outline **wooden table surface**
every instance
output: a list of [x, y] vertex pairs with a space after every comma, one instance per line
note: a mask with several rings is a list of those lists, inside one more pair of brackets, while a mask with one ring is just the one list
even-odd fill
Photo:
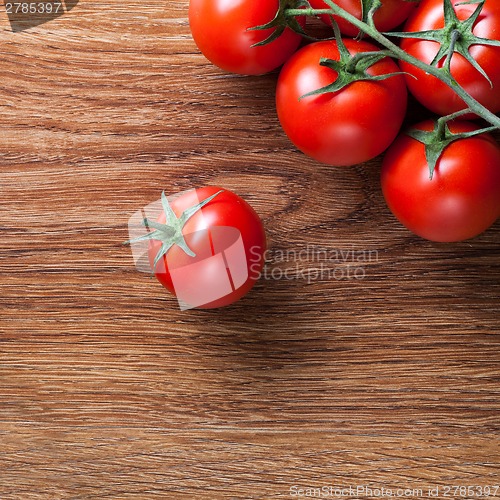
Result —
[[[152, 1], [110, 0], [80, 3], [69, 13], [32, 29], [13, 33], [4, 9], [0, 8], [1, 59], [0, 64], [0, 499], [258, 499], [319, 497], [326, 498], [387, 498], [399, 488], [406, 498], [488, 498], [487, 490], [453, 491], [454, 486], [493, 487], [499, 484], [499, 371], [500, 223], [474, 240], [456, 244], [436, 244], [417, 238], [400, 226], [385, 206], [378, 180], [380, 160], [351, 168], [331, 168], [317, 164], [294, 149], [279, 127], [274, 108], [275, 75], [248, 78], [229, 75], [211, 66], [196, 49], [187, 24], [187, 0]], [[171, 193], [212, 183], [234, 190], [251, 203], [264, 220], [272, 252], [266, 277], [241, 302], [222, 310], [182, 312], [155, 279], [136, 270], [126, 240], [128, 218], [137, 210], [158, 198], [161, 190]], [[309, 261], [320, 249], [369, 256], [364, 262], [329, 261], [335, 275], [314, 275], [319, 263]], [[280, 253], [307, 250], [314, 253], [299, 262], [278, 262]], [[294, 279], [279, 279], [279, 273], [298, 265]], [[346, 276], [347, 267], [358, 271], [357, 277]]]

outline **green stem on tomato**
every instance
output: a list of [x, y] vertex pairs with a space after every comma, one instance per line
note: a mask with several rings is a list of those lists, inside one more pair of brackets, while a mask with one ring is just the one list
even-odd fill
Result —
[[433, 130], [423, 130], [419, 128], [413, 128], [406, 131], [406, 134], [424, 145], [425, 151], [425, 155], [429, 168], [429, 179], [432, 180], [437, 163], [441, 157], [445, 149], [455, 141], [471, 138], [497, 129], [494, 125], [486, 128], [473, 130], [468, 132], [452, 133], [448, 127], [448, 123], [457, 118], [469, 112], [470, 111], [466, 109], [441, 117], [435, 121]]
[[460, 35], [459, 31], [455, 29], [455, 30], [452, 31], [450, 44], [450, 48], [445, 60], [444, 65], [445, 68], [447, 68], [448, 72], [451, 72], [451, 60], [455, 50], [455, 48], [458, 38]]
[[[448, 122], [460, 117], [461, 116], [468, 113], [468, 110], [462, 110], [457, 112], [456, 112], [446, 116], [441, 117], [436, 120], [436, 130], [435, 128], [436, 133], [439, 138], [444, 138], [445, 136], [447, 126]], [[489, 132], [489, 127], [488, 130]]]
[[291, 17], [296, 16], [316, 16], [324, 14], [332, 15], [336, 15], [348, 21], [383, 46], [390, 50], [395, 57], [415, 66], [425, 72], [437, 78], [451, 88], [468, 106], [471, 111], [496, 127], [500, 129], [500, 118], [490, 111], [477, 101], [462, 87], [457, 82], [446, 65], [442, 68], [429, 65], [410, 55], [395, 44], [375, 28], [357, 18], [337, 5], [331, 0], [323, 0], [329, 7], [329, 9], [315, 9], [311, 8], [293, 9], [287, 9], [286, 15]]

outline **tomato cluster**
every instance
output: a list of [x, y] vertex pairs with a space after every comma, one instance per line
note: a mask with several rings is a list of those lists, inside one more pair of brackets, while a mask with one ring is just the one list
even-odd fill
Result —
[[[190, 0], [189, 18], [192, 35], [201, 52], [213, 63], [226, 71], [248, 75], [259, 75], [282, 67], [277, 81], [276, 98], [277, 114], [284, 131], [298, 149], [320, 162], [335, 166], [348, 166], [365, 162], [386, 151], [381, 176], [383, 193], [390, 209], [405, 226], [422, 237], [437, 241], [457, 241], [473, 237], [485, 230], [500, 216], [500, 148], [486, 132], [474, 137], [469, 133], [480, 128], [468, 122], [452, 122], [444, 128], [448, 137], [455, 132], [463, 134], [446, 143], [432, 165], [427, 154], [443, 137], [436, 135], [431, 146], [400, 132], [406, 111], [408, 89], [421, 104], [437, 115], [444, 116], [467, 108], [463, 100], [448, 86], [433, 75], [406, 61], [395, 62], [375, 44], [360, 37], [359, 29], [342, 16], [328, 14], [329, 0]], [[423, 62], [440, 67], [447, 65], [453, 77], [472, 97], [493, 113], [500, 112], [500, 2], [496, 0], [478, 0], [474, 3], [456, 0], [381, 0], [382, 6], [370, 14], [373, 25], [380, 31], [393, 30], [404, 22], [403, 31], [394, 34], [402, 38], [401, 49]], [[309, 42], [300, 47], [306, 17], [299, 15], [300, 9], [319, 9], [321, 20], [335, 27], [337, 39]], [[366, 8], [376, 3], [362, 0], [333, 0], [335, 4], [357, 18], [366, 20]], [[432, 130], [432, 123], [417, 124], [416, 129]], [[295, 9], [292, 25], [286, 17], [287, 9]], [[446, 55], [443, 51], [446, 43], [453, 45]], [[467, 118], [478, 118], [469, 112]]]
[[[284, 131], [297, 148], [319, 162], [337, 167], [364, 163], [384, 153], [381, 171], [381, 188], [390, 210], [412, 232], [431, 241], [450, 242], [472, 238], [487, 229], [500, 217], [500, 147], [487, 132], [498, 127], [499, 119], [492, 114], [500, 111], [500, 0], [245, 0], [189, 0], [189, 20], [193, 38], [203, 54], [215, 65], [226, 71], [246, 75], [260, 75], [280, 68], [276, 90], [277, 115]], [[148, 241], [149, 264], [160, 282], [192, 307], [210, 308], [228, 305], [248, 293], [262, 271], [266, 243], [262, 222], [252, 208], [235, 193], [210, 185], [181, 195], [170, 203], [162, 193], [163, 213], [158, 220], [142, 220], [151, 231], [128, 242]], [[419, 103], [438, 116], [401, 133], [401, 127], [406, 115], [408, 90]], [[335, 38], [305, 42], [306, 15], [316, 15], [333, 28]], [[403, 31], [384, 35], [403, 38], [399, 48], [381, 38], [381, 31], [393, 30], [404, 22]], [[496, 126], [488, 128], [462, 118], [478, 119], [477, 113]]]
[[[500, 126], [500, 83], [500, 0], [290, 0], [189, 0], [189, 20], [193, 38], [204, 56], [223, 70], [244, 75], [259, 75], [281, 68], [276, 86], [276, 104], [279, 121], [290, 140], [310, 158], [336, 167], [362, 164], [385, 152], [381, 170], [381, 188], [389, 208], [402, 224], [419, 236], [433, 241], [450, 242], [470, 239], [486, 230], [500, 217], [500, 147], [487, 132]], [[170, 202], [162, 193], [163, 214], [156, 220], [142, 219], [149, 232], [126, 243], [148, 242], [149, 264], [161, 284], [178, 297], [181, 308], [226, 306], [244, 296], [260, 276], [267, 244], [262, 221], [248, 203], [232, 192], [211, 185], [184, 193]], [[408, 89], [417, 101], [438, 117], [419, 123], [404, 132], [400, 130], [406, 115]], [[307, 15], [316, 15], [333, 28], [335, 37], [303, 44]], [[489, 121], [492, 127], [464, 121], [464, 117]], [[399, 48], [383, 36], [403, 38]], [[404, 23], [403, 31], [380, 34]]]

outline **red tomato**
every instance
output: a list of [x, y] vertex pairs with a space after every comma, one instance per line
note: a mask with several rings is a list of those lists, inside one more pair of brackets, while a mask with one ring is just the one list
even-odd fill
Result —
[[[247, 29], [254, 27], [264, 25], [273, 20], [279, 8], [279, 0], [190, 0], [189, 7], [189, 22], [193, 37], [200, 51], [214, 64], [224, 70], [229, 72], [247, 75], [260, 75], [271, 71], [281, 66], [297, 49], [303, 38], [288, 27], [277, 39], [270, 43], [262, 46], [252, 47], [256, 43], [263, 41], [273, 33], [273, 29], [251, 31]], [[305, 18], [301, 18], [298, 23], [305, 24]]]
[[[332, 69], [319, 65], [320, 58], [339, 60], [339, 52], [335, 41], [323, 41], [307, 45], [300, 50], [285, 64], [278, 79], [276, 97], [278, 117], [285, 132], [293, 143], [307, 155], [321, 162], [336, 166], [352, 165], [368, 161], [383, 152], [392, 142], [400, 129], [406, 111], [407, 93], [404, 79], [400, 74], [381, 81], [357, 81], [337, 92], [300, 98], [310, 92], [321, 88], [334, 82], [338, 73]], [[398, 66], [390, 58], [385, 58], [370, 67], [367, 71], [370, 75], [380, 75], [398, 72]], [[344, 43], [351, 55], [360, 52], [380, 50], [368, 42], [345, 39]]]
[[[156, 265], [155, 274], [162, 285], [175, 294], [185, 307], [212, 308], [228, 305], [243, 297], [252, 287], [259, 277], [263, 264], [266, 245], [264, 229], [260, 218], [250, 205], [234, 193], [214, 186], [208, 186], [199, 189], [188, 191], [169, 203], [176, 216], [180, 217], [183, 211], [194, 206], [218, 192], [222, 191], [191, 217], [181, 231], [187, 244], [196, 256], [189, 256], [179, 245], [174, 244]], [[161, 241], [151, 240], [149, 246], [149, 257], [152, 268], [156, 257], [162, 245]], [[165, 225], [166, 217], [163, 212], [158, 222]]]
[[[383, 161], [381, 176], [382, 191], [390, 209], [403, 225], [416, 234], [430, 240], [442, 242], [460, 241], [474, 237], [484, 231], [493, 224], [500, 215], [500, 148], [491, 136], [484, 134], [465, 139], [458, 139], [447, 147], [438, 161], [431, 180], [423, 144], [403, 133], [388, 150]], [[478, 129], [474, 124], [462, 121], [449, 123], [449, 128], [454, 133], [466, 132]], [[433, 121], [425, 121], [415, 127], [422, 130], [433, 130]]]
[[[470, 47], [469, 52], [489, 77], [493, 86], [460, 54], [454, 53], [451, 62], [451, 72], [460, 85], [473, 97], [493, 113], [500, 111], [500, 47], [496, 47], [478, 44]], [[404, 61], [400, 61], [400, 68], [408, 74], [406, 78], [409, 90], [423, 105], [432, 111], [443, 116], [466, 108], [465, 103], [449, 87], [433, 76]], [[405, 25], [404, 31], [409, 32], [440, 29], [444, 27], [444, 15], [443, 0], [424, 0]], [[480, 15], [473, 28], [473, 35], [487, 39], [500, 40], [500, 0], [486, 0]], [[434, 59], [440, 47], [438, 42], [409, 38], [402, 40], [401, 46], [407, 53], [428, 64]], [[477, 7], [477, 3], [466, 4], [461, 0], [453, 0], [454, 9], [460, 21], [468, 19]], [[444, 57], [437, 65], [442, 66], [445, 59]]]
[[[414, 2], [406, 0], [381, 0], [382, 6], [378, 9], [374, 15], [374, 21], [375, 25], [379, 31], [389, 31], [396, 27], [405, 21], [417, 4]], [[342, 8], [357, 18], [361, 20], [362, 16], [362, 0], [335, 0], [335, 4]], [[341, 17], [333, 16], [338, 25], [341, 32], [348, 36], [354, 37], [358, 35], [359, 29]], [[324, 9], [329, 6], [322, 0], [309, 0], [312, 7], [316, 9]], [[331, 25], [331, 18], [327, 15], [319, 16], [326, 24]]]

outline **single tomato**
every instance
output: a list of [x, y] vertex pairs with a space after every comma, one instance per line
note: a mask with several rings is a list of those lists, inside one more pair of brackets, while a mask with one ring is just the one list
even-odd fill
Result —
[[[493, 113], [500, 111], [500, 46], [483, 45], [479, 39], [467, 49], [470, 55], [484, 71], [490, 81], [475, 68], [462, 54], [455, 52], [451, 59], [451, 74], [468, 93]], [[467, 108], [463, 100], [451, 89], [438, 79], [413, 65], [400, 60], [400, 67], [405, 73], [408, 88], [418, 101], [430, 110], [444, 116]], [[464, 23], [478, 7], [478, 2], [468, 3], [461, 0], [452, 0], [456, 19], [448, 29], [456, 29], [458, 34], [457, 44], [461, 44], [472, 36], [488, 40], [500, 40], [500, 0], [486, 0], [479, 16], [470, 29]], [[441, 30], [445, 24], [443, 0], [423, 0], [405, 25], [404, 31], [409, 33], [420, 31]], [[401, 48], [409, 54], [427, 64], [431, 63], [440, 50], [440, 42], [414, 38], [404, 38], [401, 43]], [[445, 63], [446, 55], [436, 63], [439, 68]], [[444, 34], [445, 39], [449, 40], [450, 34]]]
[[[267, 73], [281, 66], [299, 47], [302, 37], [287, 27], [279, 37], [266, 45], [258, 46], [254, 45], [265, 40], [273, 33], [273, 29], [253, 30], [248, 29], [267, 24], [274, 19], [279, 8], [280, 0], [190, 0], [189, 5], [189, 22], [193, 38], [197, 46], [207, 59], [223, 70], [234, 73], [248, 75], [258, 75]], [[305, 16], [298, 19], [300, 25], [305, 26]]]
[[266, 246], [265, 232], [260, 218], [250, 205], [233, 192], [212, 185], [184, 192], [169, 200], [162, 194], [162, 213], [155, 222], [146, 218], [143, 222], [150, 232], [128, 242], [132, 244], [144, 241], [149, 241], [148, 254], [151, 268], [160, 283], [177, 297], [182, 309], [196, 308], [214, 308], [228, 305], [243, 297], [260, 277]]
[[[304, 95], [332, 84], [339, 75], [333, 68], [320, 65], [321, 58], [339, 61], [340, 54], [337, 42], [330, 40], [307, 45], [294, 54], [284, 66], [279, 76], [276, 95], [277, 114], [284, 131], [293, 143], [305, 154], [321, 162], [335, 166], [348, 166], [368, 161], [383, 152], [398, 134], [406, 112], [407, 92], [404, 78], [400, 75], [394, 75], [382, 80], [359, 80], [349, 84], [340, 90], [319, 95]], [[368, 68], [365, 73], [372, 76], [388, 75], [399, 71], [397, 64], [390, 58], [385, 57]], [[351, 56], [363, 52], [378, 52], [378, 48], [368, 42], [345, 39], [344, 44]]]
[[[405, 134], [401, 134], [388, 150], [384, 158], [381, 173], [381, 181], [383, 194], [390, 209], [403, 225], [416, 234], [427, 239], [440, 242], [451, 242], [465, 240], [476, 236], [491, 226], [500, 215], [500, 147], [490, 135], [484, 134], [457, 140], [446, 147], [437, 163], [431, 179], [424, 144]], [[478, 130], [477, 126], [469, 122], [458, 121], [449, 123], [449, 128], [452, 133], [460, 133]], [[433, 130], [434, 122], [426, 121], [415, 126], [416, 129], [429, 131]]]

